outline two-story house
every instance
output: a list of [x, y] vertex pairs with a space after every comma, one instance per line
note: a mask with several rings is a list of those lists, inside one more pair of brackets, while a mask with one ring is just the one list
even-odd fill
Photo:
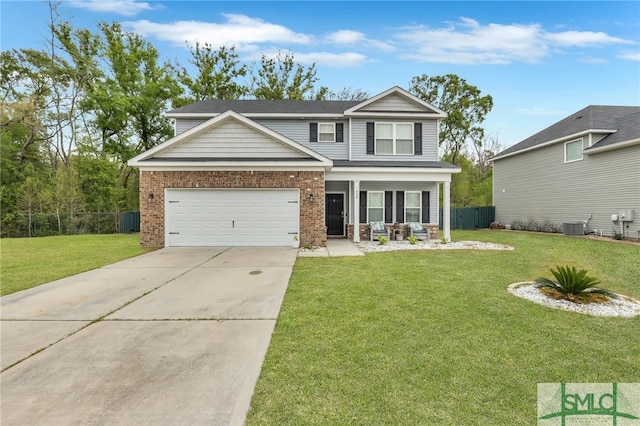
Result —
[[503, 151], [493, 157], [493, 196], [497, 220], [509, 225], [516, 221], [544, 223], [563, 225], [563, 232], [580, 235], [586, 233], [632, 237], [640, 236], [640, 106], [613, 106], [591, 105], [576, 112]]
[[167, 114], [175, 120], [176, 136], [128, 161], [130, 165], [140, 169], [141, 243], [146, 246], [290, 246], [294, 240], [303, 245], [325, 246], [327, 237], [346, 237], [356, 242], [369, 238], [369, 222], [382, 221], [391, 227], [395, 223], [421, 222], [434, 238], [439, 238], [439, 192], [443, 191], [443, 239], [450, 239], [449, 220], [449, 200], [451, 175], [460, 171], [458, 167], [439, 161], [439, 121], [446, 116], [444, 112], [398, 87], [394, 87], [366, 101], [222, 100], [204, 101], [176, 109]]

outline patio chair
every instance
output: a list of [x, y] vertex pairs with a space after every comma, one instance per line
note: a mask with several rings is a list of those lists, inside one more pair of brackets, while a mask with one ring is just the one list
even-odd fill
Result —
[[417, 222], [412, 222], [408, 224], [410, 235], [415, 237], [419, 240], [429, 240], [429, 232], [425, 229], [421, 223]]
[[377, 241], [377, 237], [382, 236], [390, 240], [390, 232], [382, 221], [376, 221], [374, 222], [370, 222], [369, 227], [370, 225], [370, 241], [374, 241], [374, 236]]

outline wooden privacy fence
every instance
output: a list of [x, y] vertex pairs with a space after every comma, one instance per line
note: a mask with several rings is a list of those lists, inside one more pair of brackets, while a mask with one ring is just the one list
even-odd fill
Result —
[[[491, 223], [495, 221], [495, 206], [486, 206], [482, 207], [455, 207], [450, 209], [450, 229], [470, 229], [489, 228]], [[442, 230], [443, 224], [443, 209], [440, 208], [440, 227]]]

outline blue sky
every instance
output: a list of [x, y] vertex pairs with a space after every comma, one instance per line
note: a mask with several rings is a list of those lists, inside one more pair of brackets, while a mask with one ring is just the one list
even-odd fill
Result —
[[[345, 87], [364, 90], [373, 96], [393, 86], [407, 88], [413, 76], [455, 74], [494, 98], [494, 108], [483, 125], [488, 133], [497, 137], [502, 148], [506, 148], [588, 105], [640, 105], [640, 1], [608, 2], [583, 1], [557, 2], [541, 1], [529, 2], [477, 1], [473, 2], [301, 1], [294, 2], [204, 1], [66, 0], [60, 7], [61, 17], [76, 26], [94, 29], [99, 21], [119, 21], [128, 30], [141, 34], [160, 51], [164, 59], [185, 63], [189, 57], [186, 42], [208, 42], [214, 46], [233, 45], [242, 59], [250, 62], [280, 52], [293, 52], [295, 61], [306, 65], [316, 63], [318, 84], [337, 91]], [[1, 1], [1, 48], [42, 47], [48, 21], [48, 6], [42, 1]]]

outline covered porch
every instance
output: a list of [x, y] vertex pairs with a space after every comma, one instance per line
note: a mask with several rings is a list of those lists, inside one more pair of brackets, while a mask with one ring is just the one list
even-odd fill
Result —
[[429, 233], [431, 239], [440, 239], [439, 224], [440, 191], [442, 191], [443, 223], [442, 238], [450, 242], [450, 191], [451, 173], [460, 172], [457, 168], [452, 169], [439, 167], [425, 169], [410, 167], [400, 168], [368, 167], [334, 167], [325, 177], [325, 222], [328, 237], [344, 237], [356, 242], [370, 239], [370, 222], [384, 222], [386, 228], [392, 231], [392, 238], [396, 238], [396, 232], [400, 231], [402, 238], [406, 238], [408, 233], [406, 223], [419, 222]]

